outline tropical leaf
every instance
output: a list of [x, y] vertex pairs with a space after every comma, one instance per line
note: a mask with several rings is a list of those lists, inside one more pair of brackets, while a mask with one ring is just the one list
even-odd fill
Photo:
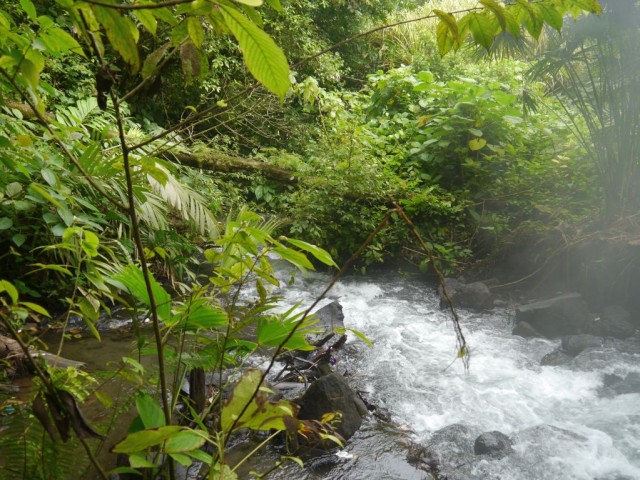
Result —
[[197, 231], [208, 238], [216, 238], [218, 235], [218, 227], [215, 219], [207, 207], [205, 198], [200, 194], [174, 177], [169, 170], [156, 159], [151, 159], [156, 170], [163, 173], [162, 181], [147, 168], [147, 179], [153, 191], [157, 194], [169, 205], [175, 209], [184, 219], [192, 221]]
[[232, 6], [221, 2], [219, 5], [226, 24], [238, 42], [248, 69], [254, 77], [268, 89], [283, 99], [290, 86], [289, 67], [283, 52], [267, 34], [251, 22]]
[[137, 41], [134, 31], [137, 33], [137, 29], [130, 19], [120, 14], [116, 9], [99, 6], [94, 6], [93, 10], [96, 18], [105, 30], [107, 37], [114, 48], [120, 55], [126, 63], [130, 65], [135, 74], [140, 69], [140, 59], [137, 47]]

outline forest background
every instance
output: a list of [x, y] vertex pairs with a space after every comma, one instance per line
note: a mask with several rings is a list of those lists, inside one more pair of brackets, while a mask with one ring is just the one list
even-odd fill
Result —
[[[426, 272], [452, 273], [485, 271], [519, 245], [559, 236], [564, 242], [632, 220], [638, 206], [638, 44], [636, 3], [556, 0], [501, 2], [349, 1], [171, 0], [163, 2], [41, 1], [0, 2], [0, 162], [0, 282], [2, 335], [16, 342], [37, 381], [29, 399], [3, 398], [4, 449], [21, 478], [68, 478], [74, 448], [85, 449], [86, 468], [107, 479], [90, 439], [108, 433], [109, 426], [88, 427], [80, 417], [78, 403], [93, 395], [119, 414], [134, 404], [138, 414], [128, 434], [112, 451], [130, 457], [121, 474], [138, 468], [148, 479], [195, 460], [210, 464], [209, 478], [234, 478], [233, 468], [224, 462], [225, 445], [239, 428], [286, 430], [291, 435], [310, 427], [294, 420], [296, 405], [278, 401], [262, 412], [264, 373], [246, 373], [230, 402], [217, 395], [206, 408], [192, 406], [181, 425], [175, 410], [180, 383], [193, 369], [239, 369], [261, 348], [273, 348], [273, 359], [284, 350], [310, 348], [303, 334], [313, 327], [311, 309], [276, 314], [274, 263], [284, 260], [303, 272], [320, 265], [345, 273], [400, 261]], [[132, 385], [122, 399], [101, 395], [101, 376], [44, 365], [33, 353], [45, 325], [62, 330], [58, 354], [77, 323], [100, 339], [99, 319], [122, 306], [132, 309], [134, 319], [150, 318], [150, 331], [134, 320], [137, 357], [123, 359], [108, 378]], [[139, 362], [142, 353], [155, 355], [157, 365], [150, 371]], [[46, 471], [38, 458], [57, 458], [55, 469]], [[10, 359], [5, 359], [5, 383], [16, 373]], [[238, 299], [250, 289], [256, 301], [247, 305]], [[331, 430], [318, 426], [313, 434], [331, 438]]]

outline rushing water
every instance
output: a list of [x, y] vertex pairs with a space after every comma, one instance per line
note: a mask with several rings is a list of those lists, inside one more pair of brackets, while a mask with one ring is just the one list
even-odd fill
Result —
[[[338, 371], [350, 371], [360, 387], [391, 412], [394, 421], [411, 429], [413, 440], [426, 446], [439, 461], [448, 480], [498, 479], [507, 480], [557, 480], [564, 479], [605, 480], [640, 479], [640, 393], [608, 394], [602, 386], [606, 373], [622, 376], [640, 371], [640, 347], [632, 342], [618, 342], [600, 351], [583, 353], [567, 366], [540, 366], [541, 357], [558, 347], [559, 341], [523, 338], [511, 335], [512, 311], [504, 308], [480, 315], [461, 311], [461, 323], [472, 352], [470, 370], [466, 373], [461, 362], [455, 360], [455, 337], [450, 318], [440, 310], [434, 289], [416, 280], [398, 276], [381, 276], [367, 279], [347, 279], [338, 283], [330, 294], [343, 305], [346, 326], [362, 331], [374, 342], [374, 348], [360, 347], [357, 354], [337, 365]], [[305, 478], [346, 479], [366, 478], [370, 480], [404, 477], [389, 461], [380, 462], [381, 455], [392, 447], [379, 444], [397, 442], [391, 435], [375, 437], [370, 425], [351, 441], [345, 452], [354, 459], [341, 461], [339, 466], [324, 474], [305, 473]], [[481, 433], [496, 430], [511, 437], [514, 451], [501, 458], [473, 455], [473, 441]], [[327, 283], [327, 277], [315, 276], [300, 280], [283, 292], [286, 302], [311, 301]], [[285, 471], [280, 478], [291, 478], [292, 471]]]

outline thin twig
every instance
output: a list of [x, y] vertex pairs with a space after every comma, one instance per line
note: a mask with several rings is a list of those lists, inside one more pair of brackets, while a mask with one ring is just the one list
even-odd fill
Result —
[[446, 281], [444, 276], [438, 267], [434, 257], [431, 251], [423, 240], [416, 227], [397, 202], [394, 202], [395, 210], [408, 226], [427, 255], [438, 278], [442, 290], [442, 294], [446, 301], [453, 318], [454, 328], [456, 333], [457, 341], [458, 356], [461, 357], [466, 371], [469, 371], [470, 351], [460, 325], [460, 320], [456, 310], [446, 288]]

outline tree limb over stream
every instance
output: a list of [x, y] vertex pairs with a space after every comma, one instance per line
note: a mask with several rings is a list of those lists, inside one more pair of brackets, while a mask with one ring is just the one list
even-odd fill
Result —
[[172, 161], [177, 159], [180, 164], [194, 168], [200, 168], [206, 170], [229, 173], [238, 171], [251, 172], [259, 172], [266, 178], [280, 183], [293, 185], [298, 183], [300, 179], [296, 174], [286, 169], [260, 161], [216, 152], [189, 153], [181, 152], [172, 152], [164, 157]]

